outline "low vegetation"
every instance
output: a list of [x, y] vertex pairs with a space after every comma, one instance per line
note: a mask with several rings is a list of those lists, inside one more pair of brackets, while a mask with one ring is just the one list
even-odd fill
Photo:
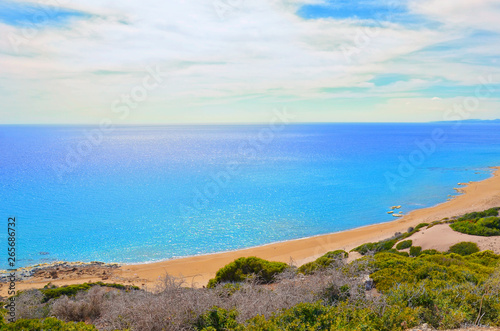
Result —
[[58, 298], [65, 295], [70, 297], [75, 295], [79, 292], [84, 291], [88, 291], [91, 287], [97, 286], [113, 288], [125, 290], [137, 290], [140, 288], [136, 286], [126, 286], [121, 284], [109, 283], [97, 282], [92, 283], [86, 283], [59, 287], [49, 284], [39, 291], [42, 291], [43, 297], [42, 302], [47, 302], [52, 299]]
[[498, 216], [500, 208], [498, 206], [497, 208], [493, 208], [480, 212], [474, 212], [466, 214], [458, 218], [457, 217], [457, 221], [475, 220], [476, 219], [488, 217], [493, 216]]
[[421, 247], [418, 246], [418, 254], [414, 255], [416, 256], [424, 254], [431, 255], [441, 254], [440, 253], [440, 252], [434, 249], [422, 250], [421, 251]]
[[499, 208], [494, 208], [481, 212], [476, 212], [467, 214], [453, 221], [450, 225], [451, 228], [456, 231], [459, 232], [472, 235], [485, 236], [500, 236], [500, 217], [498, 217]]
[[243, 281], [248, 277], [252, 275], [257, 277], [258, 280], [262, 283], [269, 283], [273, 281], [275, 275], [284, 271], [289, 266], [285, 263], [268, 261], [255, 257], [250, 257], [246, 258], [240, 258], [222, 268], [216, 273], [216, 277], [208, 282], [208, 288], [214, 288], [218, 283], [239, 282]]
[[[414, 228], [410, 227], [406, 233], [397, 233], [391, 238], [374, 243], [366, 243], [357, 247], [351, 250], [364, 255], [390, 251], [397, 252], [393, 248], [396, 243], [401, 244], [397, 242], [407, 238], [418, 232], [423, 228], [432, 226], [434, 224], [424, 223], [420, 223]], [[404, 248], [410, 247], [412, 243], [409, 239], [410, 245]], [[403, 248], [399, 248], [396, 245], [396, 249], [405, 249]], [[409, 243], [404, 243], [403, 246]]]
[[381, 241], [374, 243], [366, 243], [355, 248], [351, 251], [355, 251], [363, 255], [365, 255], [369, 253], [377, 253], [390, 250], [396, 243], [398, 239], [389, 239]]
[[449, 252], [452, 253], [458, 254], [464, 256], [479, 252], [480, 250], [476, 243], [470, 242], [461, 242], [454, 245], [449, 248]]
[[5, 331], [44, 331], [48, 330], [53, 331], [99, 331], [95, 326], [79, 322], [80, 323], [70, 322], [66, 323], [55, 318], [50, 317], [45, 319], [18, 320], [15, 322], [2, 325], [1, 326], [0, 330]]
[[342, 250], [335, 250], [337, 251], [332, 251], [325, 254], [312, 262], [307, 263], [298, 268], [298, 272], [308, 275], [313, 273], [319, 270], [325, 269], [333, 265], [338, 262], [343, 262], [344, 259], [348, 258], [349, 254]]
[[[135, 290], [118, 284], [110, 285], [95, 283], [56, 288], [50, 287], [22, 292], [17, 297], [17, 322], [0, 321], [0, 330], [86, 330], [132, 331], [139, 330], [260, 331], [358, 330], [375, 331], [407, 330], [426, 323], [434, 329], [447, 329], [475, 325], [500, 326], [500, 256], [490, 251], [480, 251], [474, 243], [465, 242], [452, 246], [447, 253], [424, 249], [405, 239], [420, 229], [437, 223], [420, 226], [381, 242], [362, 245], [356, 249], [365, 255], [361, 258], [347, 263], [348, 252], [332, 251], [309, 263], [297, 268], [283, 263], [266, 261], [255, 257], [237, 259], [219, 270], [207, 288], [188, 287], [182, 280], [167, 276], [155, 290]], [[497, 217], [488, 213], [474, 215], [480, 218]], [[410, 247], [410, 253], [397, 251]]]
[[413, 246], [411, 247], [410, 248], [409, 255], [412, 257], [416, 257], [420, 255], [422, 251], [422, 247], [418, 246]]
[[[18, 298], [20, 312], [29, 320], [20, 320], [15, 323], [9, 323], [0, 330], [40, 330], [46, 326], [42, 323], [52, 323], [49, 330], [202, 330], [206, 331], [223, 330], [254, 331], [279, 330], [403, 330], [425, 323], [435, 328], [454, 328], [463, 325], [478, 324], [496, 326], [500, 325], [500, 256], [488, 251], [478, 252], [463, 256], [455, 253], [431, 251], [423, 251], [415, 258], [391, 252], [382, 252], [347, 263], [345, 253], [337, 252], [324, 255], [335, 260], [328, 265], [309, 269], [306, 276], [295, 269], [287, 267], [275, 275], [272, 287], [260, 285], [256, 278], [248, 277], [238, 283], [218, 283], [211, 288], [186, 288], [181, 280], [166, 277], [162, 285], [152, 292], [107, 288], [98, 285], [69, 297], [65, 295], [43, 302], [42, 291], [30, 291], [21, 293]], [[95, 327], [81, 323], [66, 323], [83, 321], [91, 322]], [[379, 295], [373, 295], [372, 281]]]
[[455, 231], [467, 234], [481, 236], [500, 236], [500, 218], [492, 216], [493, 217], [481, 218], [473, 220], [459, 221], [450, 224], [450, 227]]
[[410, 248], [412, 245], [412, 240], [405, 240], [400, 242], [396, 245], [396, 249], [401, 250], [408, 248]]

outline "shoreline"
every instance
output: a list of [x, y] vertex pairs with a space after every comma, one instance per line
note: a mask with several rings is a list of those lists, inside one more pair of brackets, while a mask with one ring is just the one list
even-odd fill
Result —
[[348, 251], [364, 243], [382, 240], [392, 236], [396, 232], [405, 232], [408, 227], [424, 222], [430, 222], [444, 218], [458, 216], [466, 213], [500, 206], [500, 166], [492, 168], [492, 176], [484, 180], [470, 183], [460, 187], [462, 194], [454, 198], [431, 207], [416, 209], [400, 218], [387, 222], [369, 225], [333, 233], [267, 244], [255, 247], [225, 252], [200, 255], [149, 263], [123, 265], [119, 271], [121, 277], [137, 277], [149, 283], [168, 272], [171, 276], [182, 277], [198, 286], [205, 285], [218, 269], [240, 257], [256, 256], [264, 259], [288, 263], [292, 260], [297, 266], [314, 260], [325, 253], [332, 250], [341, 249]]
[[[491, 177], [481, 181], [469, 183], [465, 186], [460, 186], [461, 194], [448, 201], [426, 208], [416, 209], [400, 218], [387, 222], [369, 225], [333, 233], [267, 244], [251, 248], [172, 259], [163, 261], [134, 264], [119, 264], [119, 268], [114, 268], [112, 277], [107, 277], [106, 281], [113, 282], [118, 282], [150, 288], [162, 277], [167, 273], [176, 277], [183, 277], [188, 284], [200, 287], [206, 285], [209, 279], [214, 277], [218, 269], [240, 257], [256, 256], [268, 260], [288, 263], [292, 261], [297, 266], [314, 260], [328, 251], [343, 249], [347, 251], [364, 243], [377, 241], [391, 237], [397, 232], [406, 232], [409, 227], [424, 222], [430, 222], [444, 218], [457, 216], [474, 211], [479, 211], [494, 207], [500, 207], [500, 167], [489, 167], [493, 170]], [[40, 288], [50, 282], [59, 286], [85, 282], [102, 281], [97, 274], [86, 277], [74, 275], [66, 279], [32, 279], [20, 282], [17, 289]], [[0, 289], [0, 295], [3, 295], [3, 285]]]

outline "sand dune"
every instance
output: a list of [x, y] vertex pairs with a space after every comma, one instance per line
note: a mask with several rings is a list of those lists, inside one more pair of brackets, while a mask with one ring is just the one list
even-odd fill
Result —
[[467, 241], [470, 242], [475, 242], [481, 250], [490, 250], [500, 255], [500, 237], [497, 236], [493, 237], [487, 237], [464, 234], [452, 230], [449, 224], [440, 224], [427, 229], [423, 229], [409, 238], [413, 241], [413, 246], [421, 246], [423, 250], [430, 249], [435, 249], [439, 251], [446, 251], [453, 245], [459, 242]]

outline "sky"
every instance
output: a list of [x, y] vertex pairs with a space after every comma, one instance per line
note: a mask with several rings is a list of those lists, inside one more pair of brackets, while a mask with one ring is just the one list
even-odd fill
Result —
[[0, 124], [98, 124], [105, 120], [117, 124], [262, 123], [269, 121], [277, 110], [290, 112], [295, 122], [416, 122], [500, 118], [500, 0], [168, 0], [117, 1], [105, 0], [45, 0], [37, 2], [0, 0]]

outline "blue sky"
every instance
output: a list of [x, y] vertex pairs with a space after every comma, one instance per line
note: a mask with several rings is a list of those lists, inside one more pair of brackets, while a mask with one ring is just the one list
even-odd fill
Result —
[[88, 19], [92, 17], [90, 14], [76, 10], [68, 9], [63, 7], [51, 6], [40, 4], [26, 2], [4, 1], [0, 1], [0, 22], [14, 27], [23, 28], [35, 26], [39, 29], [45, 27], [57, 27], [68, 26], [73, 19]]
[[[0, 0], [0, 103], [0, 123], [96, 123], [109, 118], [116, 124], [151, 123], [233, 123], [266, 122], [275, 108], [285, 107], [296, 114], [295, 120], [300, 122], [403, 121], [441, 121], [449, 109], [477, 98], [477, 106], [469, 116], [476, 118], [491, 119], [500, 117], [500, 19], [500, 5], [497, 0], [411, 0], [397, 1], [353, 0], [276, 0], [234, 1], [174, 0], [170, 1], [52, 0], [50, 6], [35, 2]], [[161, 75], [151, 76], [150, 72], [159, 70]]]
[[308, 19], [330, 18], [337, 19], [356, 19], [369, 20], [392, 21], [402, 21], [402, 19], [412, 16], [409, 12], [405, 1], [384, 1], [362, 0], [358, 1], [342, 0], [329, 0], [322, 2], [302, 5], [297, 9], [297, 14], [302, 17]]

